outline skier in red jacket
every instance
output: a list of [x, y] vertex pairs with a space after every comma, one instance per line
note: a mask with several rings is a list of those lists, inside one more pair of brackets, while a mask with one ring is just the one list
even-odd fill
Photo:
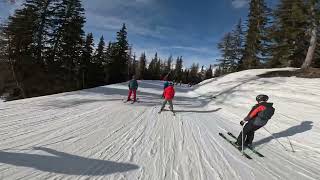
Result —
[[[244, 146], [248, 146], [250, 147], [254, 138], [254, 135], [255, 131], [266, 125], [268, 121], [273, 116], [275, 109], [271, 106], [273, 106], [273, 103], [269, 103], [267, 102], [269, 98], [267, 95], [258, 95], [255, 100], [259, 103], [254, 106], [253, 107], [245, 119], [240, 122], [240, 125], [244, 125], [242, 133], [241, 131], [237, 139], [236, 145], [241, 146], [242, 146], [242, 134], [243, 132], [243, 136]], [[247, 122], [246, 124], [244, 123]]]
[[168, 102], [170, 106], [170, 110], [174, 113], [175, 113], [173, 109], [173, 105], [172, 101], [174, 97], [175, 93], [174, 86], [173, 88], [173, 84], [174, 83], [170, 82], [168, 87], [165, 88], [164, 91], [163, 95], [165, 100], [164, 101], [160, 110], [158, 113], [162, 113], [161, 112], [164, 108], [167, 103]]

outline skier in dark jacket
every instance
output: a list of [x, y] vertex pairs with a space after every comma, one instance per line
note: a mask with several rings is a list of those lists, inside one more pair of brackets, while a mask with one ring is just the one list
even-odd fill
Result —
[[254, 106], [253, 107], [245, 119], [240, 122], [240, 123], [243, 127], [244, 123], [246, 125], [243, 128], [243, 132], [241, 132], [240, 133], [237, 139], [236, 145], [241, 146], [242, 146], [242, 133], [243, 133], [244, 146], [248, 146], [250, 147], [254, 138], [254, 135], [255, 131], [266, 125], [268, 121], [273, 115], [275, 110], [272, 106], [273, 106], [273, 103], [269, 103], [267, 102], [269, 98], [267, 95], [258, 95], [255, 100], [259, 103]]
[[136, 91], [138, 88], [138, 83], [135, 77], [136, 76], [132, 76], [132, 80], [130, 80], [128, 85], [129, 89], [129, 91], [127, 101], [131, 101], [131, 95], [133, 94], [134, 97], [133, 102], [136, 102]]

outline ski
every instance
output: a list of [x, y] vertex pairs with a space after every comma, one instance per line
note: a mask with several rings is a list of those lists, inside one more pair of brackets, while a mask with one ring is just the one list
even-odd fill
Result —
[[[247, 148], [251, 150], [252, 152], [256, 154], [260, 157], [264, 157], [264, 155], [259, 152], [252, 147], [246, 146], [244, 147]], [[233, 138], [236, 139], [237, 139], [236, 136], [235, 136], [230, 132], [226, 133]]]
[[234, 142], [227, 138], [224, 134], [220, 133], [219, 134], [220, 136], [228, 142], [239, 151], [242, 153], [243, 153], [243, 154], [246, 158], [251, 159], [252, 159], [249, 155], [244, 152], [242, 152], [240, 148], [238, 148], [238, 147]]
[[124, 102], [122, 103], [126, 103], [130, 102], [132, 104], [141, 102], [139, 100], [139, 98], [137, 98], [136, 101], [130, 100], [131, 101], [127, 101], [126, 99], [121, 100]]
[[[161, 113], [162, 111], [166, 111], [168, 110], [164, 110], [160, 111], [159, 110], [158, 114], [162, 114]], [[176, 113], [171, 111], [174, 117], [176, 114]]]

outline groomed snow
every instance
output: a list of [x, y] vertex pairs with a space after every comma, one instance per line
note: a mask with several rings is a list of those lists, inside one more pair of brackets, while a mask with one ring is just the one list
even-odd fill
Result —
[[[301, 180], [307, 179], [320, 180], [320, 104], [320, 79], [307, 79], [292, 77], [260, 78], [256, 75], [280, 69], [270, 70], [248, 70], [205, 81], [193, 88], [176, 86], [177, 96], [174, 102], [177, 115], [173, 116], [168, 110], [158, 114], [161, 102], [162, 81], [139, 81], [139, 104], [122, 103], [127, 93], [127, 83], [118, 84], [78, 91], [16, 101], [0, 103], [0, 179], [91, 179], [132, 180], [136, 179], [153, 180], [173, 179], [190, 180], [241, 179], [245, 180], [256, 179], [262, 180], [279, 179]], [[239, 121], [244, 118], [255, 102], [255, 96], [261, 93], [268, 94], [277, 111], [266, 127], [280, 142], [275, 141], [264, 128], [256, 132], [254, 146], [266, 157], [262, 158], [247, 151], [253, 159], [248, 160], [229, 144], [220, 137], [217, 133], [230, 131], [237, 135], [241, 129]]]

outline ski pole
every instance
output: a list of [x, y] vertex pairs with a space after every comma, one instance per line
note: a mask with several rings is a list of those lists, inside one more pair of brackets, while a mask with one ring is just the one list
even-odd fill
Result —
[[241, 147], [242, 145], [242, 153], [244, 156], [244, 129], [245, 125], [249, 122], [246, 121], [245, 122], [242, 126], [242, 142], [241, 140], [242, 144]]
[[284, 151], [288, 151], [286, 147], [275, 137], [274, 136], [273, 134], [264, 127], [263, 127], [273, 138], [275, 140], [286, 150]]
[[287, 138], [290, 144], [292, 151], [292, 152], [296, 152], [295, 151], [291, 142], [288, 136]]
[[242, 129], [242, 155], [244, 155], [244, 134], [243, 129], [244, 131], [244, 127], [246, 124], [247, 123], [243, 124]]

